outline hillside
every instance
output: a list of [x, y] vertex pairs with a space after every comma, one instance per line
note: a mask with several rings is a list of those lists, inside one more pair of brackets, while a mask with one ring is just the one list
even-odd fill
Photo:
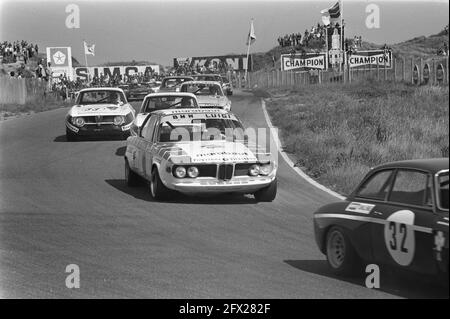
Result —
[[[421, 36], [395, 44], [387, 44], [393, 51], [395, 57], [403, 57], [408, 58], [413, 57], [427, 59], [438, 57], [437, 52], [442, 47], [444, 42], [448, 44], [449, 40], [448, 32], [443, 30], [437, 34], [429, 36]], [[274, 56], [279, 66], [279, 61], [281, 54], [286, 54], [291, 52], [292, 48], [288, 47], [282, 48], [278, 46], [264, 53], [261, 52], [252, 54], [254, 71], [260, 70], [265, 68], [272, 69], [272, 56]], [[385, 44], [376, 44], [368, 42], [363, 42], [361, 50], [377, 49], [381, 48]], [[311, 47], [304, 50], [310, 52], [322, 49], [322, 46], [314, 42]]]

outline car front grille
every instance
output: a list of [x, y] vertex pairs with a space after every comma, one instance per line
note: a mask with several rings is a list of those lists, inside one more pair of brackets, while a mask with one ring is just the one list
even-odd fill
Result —
[[114, 122], [114, 117], [116, 116], [86, 116], [84, 117], [85, 123], [89, 125], [90, 124], [113, 124]]

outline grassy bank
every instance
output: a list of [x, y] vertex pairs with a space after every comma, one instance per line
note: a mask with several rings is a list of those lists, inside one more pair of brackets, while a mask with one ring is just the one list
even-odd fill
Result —
[[366, 82], [346, 85], [332, 84], [312, 86], [298, 89], [275, 89], [268, 92], [271, 96], [267, 101], [266, 105], [274, 125], [279, 128], [284, 149], [296, 160], [298, 166], [321, 183], [343, 194], [348, 194], [371, 167], [389, 161], [417, 158], [449, 157], [449, 88], [431, 87], [415, 87], [399, 83], [388, 83]]

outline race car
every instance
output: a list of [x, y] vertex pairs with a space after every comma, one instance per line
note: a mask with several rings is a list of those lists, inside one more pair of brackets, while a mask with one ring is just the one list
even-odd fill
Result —
[[161, 84], [157, 92], [178, 92], [180, 89], [181, 84], [188, 81], [193, 81], [193, 78], [189, 76], [169, 76], [162, 79]]
[[156, 93], [148, 94], [144, 99], [133, 123], [131, 130], [131, 135], [137, 133], [137, 128], [141, 126], [143, 122], [149, 113], [158, 110], [170, 109], [185, 108], [199, 108], [198, 102], [196, 96], [190, 93], [170, 92], [166, 93]]
[[219, 75], [220, 74], [197, 74], [199, 75], [195, 75], [191, 76], [193, 77], [195, 81], [212, 81], [219, 82], [222, 87], [222, 88], [226, 95], [232, 95], [233, 91], [232, 86], [227, 77]]
[[243, 129], [242, 124], [234, 114], [218, 109], [169, 109], [151, 112], [145, 120], [137, 135], [128, 138], [125, 156], [125, 178], [128, 186], [138, 186], [141, 180], [149, 181], [150, 195], [157, 200], [168, 198], [174, 190], [186, 194], [237, 193], [253, 194], [258, 201], [274, 201], [277, 191], [277, 164], [265, 150], [251, 150], [241, 142]]
[[143, 100], [143, 99], [146, 95], [154, 92], [157, 86], [156, 84], [152, 82], [147, 82], [149, 83], [135, 83], [129, 84], [127, 90], [126, 94], [127, 98], [129, 101], [134, 100]]
[[200, 107], [205, 108], [220, 108], [230, 112], [231, 108], [231, 101], [225, 96], [221, 86], [219, 82], [209, 81], [190, 81], [182, 84], [180, 88], [180, 92], [187, 92], [192, 93], [196, 95]]
[[122, 89], [107, 87], [100, 87], [96, 88], [89, 88], [83, 89], [77, 93], [75, 104], [69, 111], [65, 118], [66, 134], [67, 141], [72, 141], [82, 137], [116, 136], [121, 137], [127, 137], [130, 133], [130, 129], [135, 117], [135, 111], [132, 106], [128, 103], [125, 95]]
[[448, 283], [449, 263], [448, 255], [449, 239], [449, 158], [399, 161], [385, 164], [372, 169], [346, 200], [321, 207], [314, 215], [314, 228], [316, 241], [321, 252], [326, 255], [329, 266], [334, 273], [342, 275], [355, 274], [363, 263], [374, 263], [378, 265], [387, 265], [428, 275], [436, 275]]

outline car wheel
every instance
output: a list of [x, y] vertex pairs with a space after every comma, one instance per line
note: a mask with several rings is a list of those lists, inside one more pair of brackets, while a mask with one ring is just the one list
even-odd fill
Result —
[[271, 183], [270, 185], [254, 193], [255, 199], [259, 202], [271, 202], [276, 198], [277, 190], [277, 179], [275, 178]]
[[337, 275], [345, 275], [343, 276], [355, 275], [355, 271], [358, 267], [360, 262], [359, 258], [356, 252], [348, 238], [342, 228], [338, 227], [333, 227], [327, 232], [326, 243], [326, 254], [328, 263], [333, 273]]
[[157, 167], [153, 168], [151, 177], [150, 182], [150, 191], [151, 195], [154, 199], [159, 200], [165, 199], [167, 198], [169, 193], [169, 189], [164, 185], [160, 178], [159, 173]]
[[66, 130], [66, 140], [70, 142], [72, 141], [76, 141], [77, 140], [77, 136], [71, 132], [67, 127]]
[[140, 176], [138, 175], [133, 171], [131, 169], [127, 160], [125, 160], [125, 176], [126, 182], [128, 186], [133, 187], [138, 186], [140, 183]]

